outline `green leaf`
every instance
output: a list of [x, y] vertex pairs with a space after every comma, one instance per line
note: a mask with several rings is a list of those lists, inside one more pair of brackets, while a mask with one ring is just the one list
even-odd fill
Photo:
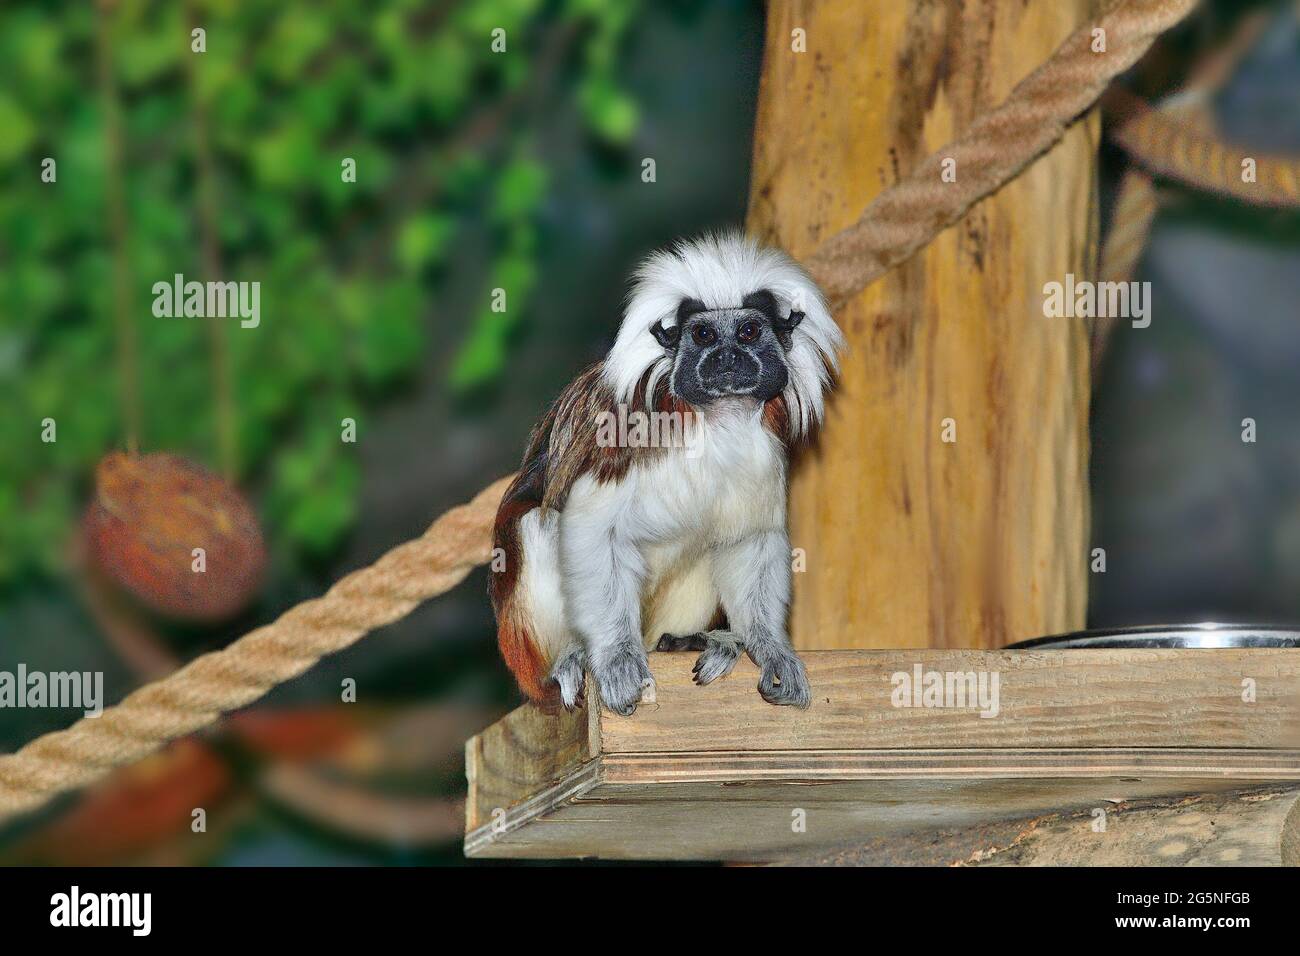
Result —
[[179, 16], [174, 15], [148, 32], [133, 30], [119, 31], [114, 53], [114, 65], [120, 75], [125, 89], [133, 89], [157, 80], [167, 72], [179, 68], [181, 55], [197, 55], [190, 52], [190, 29], [181, 27]]
[[328, 18], [302, 5], [287, 8], [277, 20], [261, 52], [271, 74], [282, 81], [295, 80], [314, 56], [326, 47], [333, 34]]
[[531, 215], [544, 196], [547, 186], [547, 173], [545, 167], [534, 161], [526, 159], [517, 159], [509, 164], [502, 173], [496, 185], [491, 213], [491, 219], [499, 223], [508, 222]]
[[[3, 92], [0, 92], [0, 163], [8, 163], [20, 156], [33, 144], [35, 136], [35, 126], [23, 110]], [[38, 171], [33, 168], [32, 175], [37, 175]]]
[[505, 365], [506, 354], [504, 337], [501, 333], [499, 315], [488, 311], [477, 317], [470, 337], [456, 356], [450, 374], [450, 385], [456, 392], [465, 392], [490, 382], [499, 377]]
[[300, 125], [289, 124], [263, 136], [252, 144], [253, 161], [257, 176], [262, 185], [273, 187], [305, 186], [322, 172], [325, 159], [317, 155], [312, 140], [306, 129]]
[[404, 224], [399, 232], [396, 243], [397, 260], [409, 271], [414, 272], [441, 259], [455, 230], [455, 219], [449, 216], [436, 214], [427, 214], [414, 216]]
[[606, 76], [590, 81], [583, 86], [579, 99], [584, 118], [589, 128], [597, 137], [613, 145], [623, 146], [629, 143], [639, 124], [639, 111], [634, 100], [618, 88]]
[[416, 75], [414, 80], [438, 120], [446, 122], [462, 110], [470, 95], [473, 78], [474, 59], [466, 43], [449, 32], [443, 32], [426, 45], [414, 64]]
[[360, 476], [355, 457], [345, 450], [353, 447], [342, 443], [334, 421], [318, 424], [303, 443], [283, 453], [274, 470], [267, 506], [273, 518], [293, 545], [309, 554], [319, 557], [330, 553], [353, 523], [356, 515], [355, 499]]
[[486, 308], [476, 316], [468, 338], [453, 361], [449, 382], [453, 391], [463, 393], [494, 381], [504, 371], [509, 338], [523, 316], [528, 294], [536, 280], [536, 265], [527, 255], [512, 253], [502, 257], [493, 270], [493, 288], [505, 289], [506, 295], [506, 309], [502, 313]]
[[423, 350], [423, 328], [421, 323], [419, 291], [413, 286], [398, 283], [386, 285], [372, 305], [361, 328], [359, 343], [359, 365], [362, 376], [368, 385], [378, 386], [390, 383], [415, 367]]
[[57, 86], [60, 79], [60, 50], [62, 43], [59, 31], [43, 20], [13, 17], [18, 22], [6, 24], [6, 28], [13, 31], [5, 46], [6, 54], [15, 57], [17, 69], [34, 90], [50, 89]]

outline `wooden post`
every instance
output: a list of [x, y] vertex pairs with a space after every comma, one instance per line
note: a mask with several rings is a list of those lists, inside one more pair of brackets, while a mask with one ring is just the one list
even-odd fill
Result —
[[[819, 446], [796, 467], [791, 498], [792, 545], [806, 553], [806, 572], [796, 574], [791, 636], [798, 648], [901, 647], [999, 647], [1018, 639], [1083, 627], [1089, 557], [1087, 472], [1088, 335], [1082, 320], [1043, 317], [1043, 284], [1093, 276], [1097, 231], [1096, 170], [1099, 124], [1095, 115], [1073, 126], [1056, 148], [913, 259], [858, 296], [837, 315], [851, 346]], [[871, 199], [924, 157], [961, 133], [975, 115], [996, 103], [1094, 11], [1091, 0], [1044, 3], [826, 0], [769, 4], [749, 218], [751, 230], [803, 257], [853, 220]]]

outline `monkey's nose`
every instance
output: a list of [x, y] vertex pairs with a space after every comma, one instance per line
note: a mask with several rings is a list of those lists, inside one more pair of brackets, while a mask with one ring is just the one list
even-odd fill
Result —
[[728, 347], [721, 350], [719, 357], [719, 370], [723, 372], [730, 372], [735, 371], [738, 364], [739, 356], [738, 350], [732, 347]]

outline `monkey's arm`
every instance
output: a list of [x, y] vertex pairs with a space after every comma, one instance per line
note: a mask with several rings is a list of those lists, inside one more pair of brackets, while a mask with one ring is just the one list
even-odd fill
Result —
[[790, 548], [785, 530], [771, 530], [752, 535], [719, 551], [714, 559], [715, 580], [732, 632], [762, 673], [758, 687], [761, 696], [770, 703], [807, 707], [811, 699], [811, 691], [803, 664], [790, 646], [786, 626], [791, 587]]

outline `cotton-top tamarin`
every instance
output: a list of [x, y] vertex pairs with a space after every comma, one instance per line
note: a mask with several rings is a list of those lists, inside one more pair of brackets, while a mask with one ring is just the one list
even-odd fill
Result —
[[505, 564], [490, 580], [501, 652], [524, 692], [535, 701], [575, 707], [589, 670], [606, 707], [625, 716], [654, 691], [646, 648], [701, 650], [694, 677], [701, 686], [729, 674], [742, 649], [762, 671], [758, 691], [770, 703], [807, 707], [811, 693], [803, 665], [790, 646], [785, 626], [791, 589], [791, 550], [786, 529], [788, 451], [818, 424], [843, 340], [815, 283], [789, 256], [736, 233], [685, 241], [649, 257], [639, 268], [617, 339], [606, 358], [573, 380], [531, 434], [521, 471], [505, 495], [495, 521], [495, 543]]

